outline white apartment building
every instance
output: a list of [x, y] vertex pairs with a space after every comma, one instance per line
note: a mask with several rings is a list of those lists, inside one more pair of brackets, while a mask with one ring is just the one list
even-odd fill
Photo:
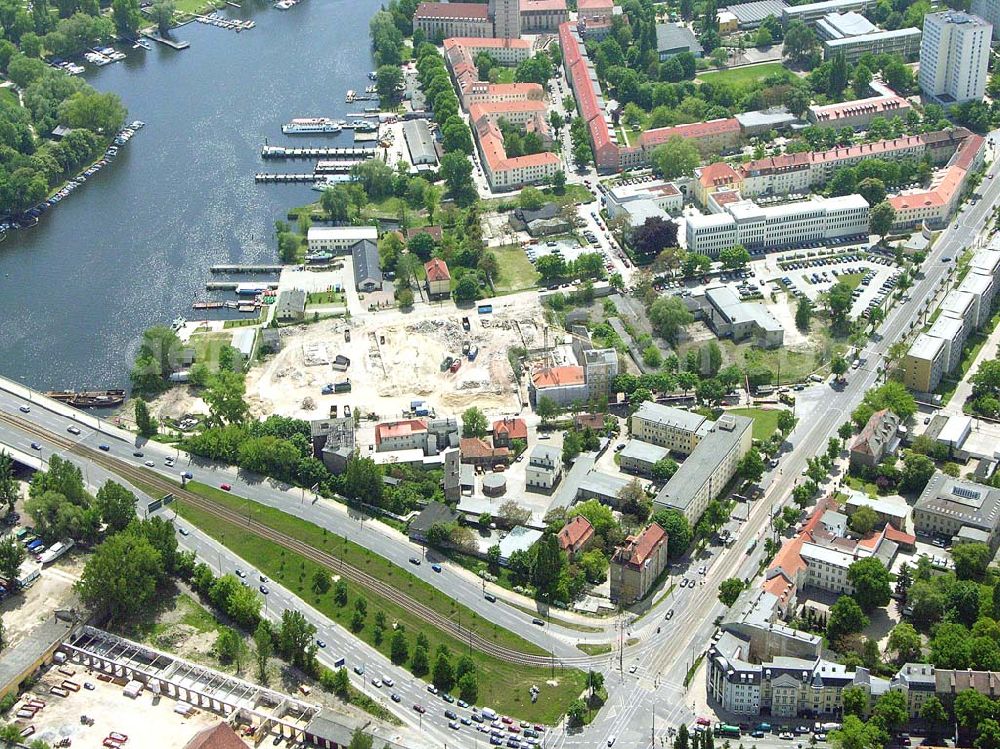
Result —
[[921, 43], [918, 82], [922, 93], [946, 106], [973, 100], [982, 100], [987, 82], [987, 71], [992, 33], [992, 25], [978, 16], [960, 11], [949, 10], [926, 15]]
[[725, 212], [715, 215], [689, 217], [686, 222], [687, 250], [715, 257], [723, 250], [736, 244], [741, 244], [748, 248], [767, 248], [792, 246], [808, 242], [834, 239], [868, 234], [870, 221], [870, 207], [862, 196], [856, 194], [831, 198], [814, 197], [809, 200], [781, 205], [761, 207], [749, 199], [725, 205]]
[[1000, 0], [972, 0], [971, 7], [971, 13], [983, 19], [992, 25], [993, 29], [993, 38], [997, 40], [1000, 35], [1000, 19]]
[[367, 240], [377, 243], [378, 235], [377, 226], [341, 226], [339, 227], [310, 227], [307, 234], [307, 239], [309, 252], [325, 251], [332, 252], [348, 252], [358, 241]]

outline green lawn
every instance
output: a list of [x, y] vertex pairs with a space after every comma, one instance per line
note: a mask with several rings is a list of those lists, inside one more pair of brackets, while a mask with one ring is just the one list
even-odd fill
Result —
[[[175, 506], [180, 515], [244, 558], [253, 562], [262, 572], [283, 585], [342, 626], [349, 627], [354, 613], [354, 601], [361, 596], [368, 602], [368, 614], [364, 628], [355, 635], [388, 656], [390, 638], [386, 635], [377, 645], [374, 621], [375, 611], [384, 611], [390, 629], [394, 624], [405, 627], [409, 633], [423, 632], [429, 639], [431, 656], [442, 643], [454, 654], [466, 652], [467, 644], [421, 620], [408, 609], [348, 581], [349, 602], [344, 608], [337, 605], [331, 592], [319, 597], [311, 590], [311, 580], [319, 564], [254, 534], [250, 528], [225, 521], [179, 501]], [[187, 488], [242, 513], [250, 513], [254, 523], [277, 529], [341, 559], [419, 600], [426, 605], [499, 644], [526, 652], [545, 653], [542, 649], [462, 606], [440, 591], [370, 551], [291, 515], [196, 482], [189, 482]], [[522, 667], [473, 650], [479, 670], [480, 703], [527, 720], [554, 724], [584, 688], [585, 675], [579, 670], [560, 669], [556, 671], [556, 685], [551, 685], [550, 669]], [[531, 704], [529, 688], [535, 684], [542, 689], [538, 702]]]
[[765, 63], [757, 65], [738, 67], [727, 70], [703, 73], [696, 76], [701, 81], [717, 83], [726, 83], [737, 86], [756, 81], [778, 73], [787, 72], [786, 68], [781, 63]]
[[490, 250], [496, 255], [499, 264], [500, 275], [495, 284], [498, 293], [506, 293], [531, 288], [537, 286], [539, 278], [534, 266], [527, 257], [523, 249], [518, 245], [510, 245]]
[[508, 67], [495, 68], [498, 70], [497, 83], [515, 83], [515, 69]]
[[878, 496], [877, 488], [874, 483], [868, 483], [858, 478], [851, 476], [845, 476], [845, 483], [853, 489], [864, 493], [873, 498]]
[[[816, 354], [814, 350], [803, 351], [781, 348], [770, 350], [757, 349], [749, 343], [735, 343], [728, 338], [717, 340], [723, 354], [723, 367], [731, 364], [746, 365], [746, 354], [752, 350], [752, 355], [759, 359], [760, 364], [769, 368], [776, 376], [780, 373], [780, 379], [782, 383], [801, 381], [816, 370]], [[678, 354], [682, 359], [690, 348], [698, 349], [704, 343], [681, 344]], [[819, 323], [814, 318], [814, 327]]]
[[0, 88], [0, 102], [13, 107], [18, 107], [20, 106], [17, 95], [13, 89], [8, 87]]
[[762, 440], [768, 439], [778, 431], [777, 423], [780, 409], [746, 408], [739, 408], [737, 409], [728, 409], [726, 413], [732, 413], [749, 417], [753, 419], [752, 435], [753, 439]]
[[306, 301], [307, 305], [322, 304], [335, 304], [343, 302], [343, 295], [334, 291], [326, 291], [322, 292], [314, 292], [308, 293]]
[[[195, 351], [195, 362], [204, 363], [214, 370], [218, 363], [221, 349], [225, 345], [230, 345], [232, 341], [232, 334], [224, 332], [195, 333], [191, 337], [190, 342]], [[248, 325], [256, 324], [257, 319], [233, 321]]]
[[838, 277], [838, 281], [847, 285], [853, 291], [860, 283], [864, 275], [860, 273], [855, 273], [853, 274], [843, 274]]

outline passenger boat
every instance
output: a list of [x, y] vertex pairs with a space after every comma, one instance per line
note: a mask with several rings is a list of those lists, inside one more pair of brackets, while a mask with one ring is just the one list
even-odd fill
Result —
[[282, 126], [282, 133], [287, 134], [330, 133], [337, 133], [341, 131], [341, 126], [334, 121], [328, 118], [297, 118]]

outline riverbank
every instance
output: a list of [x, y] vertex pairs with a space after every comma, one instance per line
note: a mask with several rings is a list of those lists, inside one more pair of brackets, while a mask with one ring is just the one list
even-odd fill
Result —
[[[114, 169], [104, 169], [34, 228], [12, 234], [0, 247], [0, 272], [7, 294], [0, 316], [0, 373], [43, 390], [127, 387], [129, 369], [143, 329], [191, 314], [191, 304], [201, 296], [211, 265], [277, 262], [273, 220], [284, 217], [289, 206], [311, 202], [317, 195], [306, 186], [255, 186], [251, 177], [260, 165], [261, 143], [293, 144], [281, 135], [281, 125], [294, 117], [327, 116], [348, 119], [351, 108], [339, 94], [365, 80], [374, 66], [366, 45], [358, 49], [356, 28], [366, 28], [378, 0], [322, 3], [304, 2], [287, 12], [274, 12], [269, 1], [252, 0], [231, 15], [258, 21], [253, 33], [231, 33], [203, 24], [187, 24], [182, 35], [192, 46], [181, 53], [158, 45], [115, 64], [86, 71], [84, 78], [99, 91], [119, 94], [132, 118], [145, 121], [140, 150], [130, 146], [120, 152]], [[183, 90], [183, 96], [164, 95]]]

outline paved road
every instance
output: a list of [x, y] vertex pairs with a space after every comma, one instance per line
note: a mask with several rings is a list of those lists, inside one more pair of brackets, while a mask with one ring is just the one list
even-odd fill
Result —
[[[924, 267], [924, 277], [911, 289], [910, 300], [894, 310], [862, 353], [865, 365], [850, 374], [847, 384], [837, 391], [823, 384], [801, 394], [798, 407], [800, 422], [789, 438], [791, 449], [778, 472], [764, 477], [765, 496], [753, 505], [735, 546], [693, 563], [710, 565], [695, 587], [677, 589], [637, 622], [626, 623], [628, 637], [641, 635], [639, 643], [608, 659], [598, 659], [597, 667], [605, 673], [611, 698], [607, 707], [587, 729], [571, 734], [562, 729], [547, 738], [547, 746], [599, 746], [613, 739], [635, 747], [653, 746], [670, 725], [693, 719], [693, 709], [682, 683], [685, 673], [711, 636], [715, 617], [724, 611], [716, 596], [718, 585], [725, 577], [747, 577], [755, 570], [759, 549], [750, 558], [744, 553], [748, 539], [762, 537], [771, 514], [787, 501], [808, 457], [823, 452], [828, 440], [867, 391], [881, 379], [882, 360], [890, 345], [910, 332], [921, 311], [953, 264], [941, 258], [956, 258], [981, 230], [1000, 197], [1000, 180], [985, 179], [980, 201], [961, 212], [955, 223], [942, 233]], [[231, 483], [237, 493], [296, 514], [362, 544], [405, 568], [418, 548], [380, 524], [361, 522], [340, 505], [320, 500], [314, 504], [308, 495], [273, 482], [256, 480], [228, 468], [179, 456], [178, 464], [207, 484]], [[607, 641], [608, 633], [583, 633], [553, 625], [542, 630], [529, 623], [531, 618], [509, 606], [487, 604], [478, 588], [465, 577], [446, 569], [439, 577], [424, 565], [409, 570], [453, 594], [462, 603], [561, 657], [577, 658], [574, 641]], [[175, 452], [153, 442], [142, 446], [143, 457], [131, 456], [135, 446], [116, 435], [101, 434], [78, 421], [81, 431], [78, 439], [92, 446], [105, 441], [114, 455], [138, 463], [152, 459], [157, 471], [176, 476], [178, 469], [164, 468], [164, 459]], [[34, 406], [30, 418], [41, 426], [61, 433], [72, 423], [65, 415]], [[31, 434], [0, 424], [0, 442], [30, 450]], [[0, 409], [15, 412], [25, 401], [8, 392], [0, 392]], [[344, 647], [358, 649], [359, 643], [348, 635]], [[343, 634], [324, 627], [332, 643]], [[662, 616], [673, 607], [675, 616], [667, 624]], [[999, 160], [989, 170], [1000, 174]]]
[[[765, 534], [770, 516], [787, 501], [810, 456], [824, 452], [828, 441], [868, 390], [882, 380], [883, 358], [891, 345], [912, 332], [921, 312], [965, 248], [971, 245], [984, 228], [994, 208], [1000, 201], [1000, 160], [995, 160], [988, 171], [995, 177], [983, 179], [978, 202], [967, 206], [940, 236], [923, 267], [924, 275], [910, 290], [910, 300], [894, 308], [875, 335], [861, 353], [864, 365], [850, 374], [846, 385], [838, 390], [824, 384], [800, 394], [797, 406], [799, 422], [789, 438], [791, 452], [783, 459], [778, 473], [764, 478], [765, 495], [754, 504], [734, 546], [718, 554], [705, 577], [705, 584], [690, 590], [683, 616], [677, 616], [660, 632], [625, 650], [624, 661], [637, 660], [642, 664], [635, 674], [614, 677], [622, 682], [609, 681], [612, 693], [610, 704], [587, 729], [574, 735], [560, 733], [558, 746], [603, 746], [612, 737], [630, 747], [652, 747], [655, 743], [652, 727], [694, 718], [694, 706], [681, 684], [688, 665], [705, 647], [714, 628], [714, 619], [725, 610], [717, 599], [718, 583], [729, 577], [749, 577], [755, 570], [759, 547], [750, 558], [745, 553], [748, 540]], [[662, 602], [646, 618], [661, 618], [670, 602]], [[997, 142], [1000, 131], [990, 135]]]

